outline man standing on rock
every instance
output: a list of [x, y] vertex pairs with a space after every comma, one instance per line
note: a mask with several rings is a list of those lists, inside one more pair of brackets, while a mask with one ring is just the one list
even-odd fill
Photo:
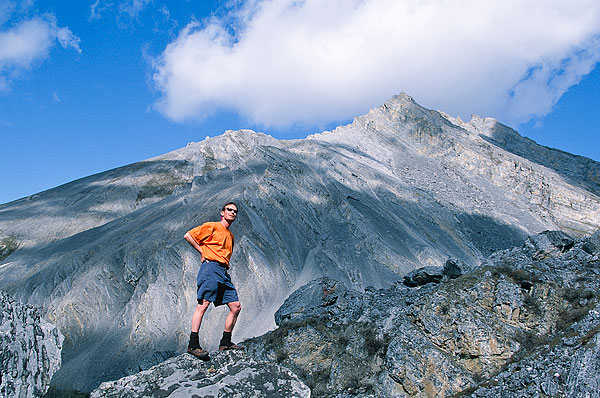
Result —
[[220, 222], [207, 222], [187, 232], [184, 237], [201, 255], [201, 266], [197, 276], [197, 305], [192, 318], [192, 329], [187, 352], [202, 360], [209, 360], [209, 353], [200, 347], [198, 334], [202, 319], [211, 302], [216, 306], [227, 304], [230, 310], [225, 322], [225, 326], [222, 338], [219, 345], [219, 350], [243, 349], [244, 348], [231, 342], [231, 335], [241, 309], [241, 305], [239, 301], [237, 292], [228, 273], [229, 265], [234, 243], [234, 237], [229, 228], [237, 216], [237, 205], [233, 202], [228, 202], [222, 207]]

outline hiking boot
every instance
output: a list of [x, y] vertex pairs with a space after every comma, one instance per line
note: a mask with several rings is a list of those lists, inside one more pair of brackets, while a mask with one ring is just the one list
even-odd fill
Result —
[[207, 361], [210, 359], [208, 351], [205, 350], [200, 347], [196, 347], [198, 348], [188, 348], [186, 352], [201, 360]]
[[230, 343], [226, 345], [220, 345], [219, 347], [219, 351], [234, 350], [244, 350], [244, 347], [236, 344], [234, 343]]

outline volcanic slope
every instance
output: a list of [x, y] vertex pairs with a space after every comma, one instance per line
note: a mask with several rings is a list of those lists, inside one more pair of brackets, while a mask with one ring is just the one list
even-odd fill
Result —
[[[190, 318], [195, 305], [195, 278], [200, 259], [182, 238], [187, 230], [203, 222], [218, 219], [218, 210], [224, 201], [237, 200], [240, 212], [232, 229], [236, 243], [230, 271], [244, 305], [233, 339], [237, 341], [261, 334], [274, 327], [273, 314], [291, 292], [316, 277], [327, 276], [359, 290], [367, 286], [386, 287], [411, 270], [425, 266], [441, 266], [450, 257], [472, 268], [493, 251], [518, 245], [526, 236], [550, 229], [583, 236], [600, 228], [600, 163], [540, 146], [491, 119], [474, 118], [468, 123], [422, 107], [403, 93], [345, 126], [300, 140], [283, 141], [247, 130], [227, 132], [155, 158], [81, 179], [0, 207], [0, 288], [26, 302], [42, 307], [64, 335], [63, 366], [52, 379], [56, 387], [89, 391], [101, 383], [139, 370], [183, 350], [187, 342]], [[201, 344], [213, 350], [216, 346], [227, 310], [210, 308], [201, 331]]]

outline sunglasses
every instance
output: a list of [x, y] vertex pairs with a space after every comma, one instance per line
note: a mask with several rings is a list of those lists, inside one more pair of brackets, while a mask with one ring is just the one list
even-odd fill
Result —
[[237, 209], [229, 208], [224, 209], [230, 212], [234, 212], [233, 213], [237, 214], [238, 210]]

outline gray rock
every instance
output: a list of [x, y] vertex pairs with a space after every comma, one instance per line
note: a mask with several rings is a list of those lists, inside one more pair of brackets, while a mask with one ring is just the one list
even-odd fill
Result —
[[131, 368], [127, 370], [127, 374], [134, 374], [140, 371], [146, 370], [168, 359], [177, 355], [178, 353], [171, 351], [159, 352], [161, 351], [155, 351], [157, 352], [152, 352], [140, 358], [136, 368]]
[[410, 287], [416, 287], [425, 285], [429, 283], [440, 283], [444, 278], [449, 279], [455, 279], [461, 275], [462, 273], [461, 267], [457, 264], [458, 260], [448, 259], [445, 263], [443, 268], [441, 267], [423, 267], [410, 272], [403, 277], [403, 285]]
[[147, 370], [115, 381], [105, 382], [90, 394], [90, 398], [145, 397], [216, 397], [294, 397], [303, 398], [311, 396], [310, 389], [296, 376], [286, 368], [274, 363], [258, 362], [243, 353], [237, 352], [217, 352], [211, 354], [211, 360], [207, 362], [200, 361], [188, 354], [179, 355]]
[[[561, 376], [566, 387], [567, 396], [576, 397], [600, 397], [600, 332], [593, 333], [593, 331], [589, 331], [587, 336], [581, 336], [588, 341], [582, 340], [582, 345], [576, 352], [575, 356], [571, 357], [570, 366], [563, 368], [567, 371], [557, 377], [558, 380]], [[563, 350], [566, 355], [570, 354], [567, 350]]]
[[564, 252], [570, 249], [574, 246], [574, 240], [567, 234], [561, 231], [545, 231], [529, 238], [526, 243], [526, 244], [538, 251], [538, 254], [548, 254], [557, 250]]
[[275, 313], [275, 323], [280, 326], [308, 318], [322, 317], [325, 314], [330, 314], [330, 310], [335, 311], [345, 307], [343, 301], [351, 300], [355, 298], [347, 295], [348, 289], [343, 283], [327, 278], [321, 278], [294, 291], [286, 300], [284, 304]]
[[448, 259], [446, 262], [442, 271], [442, 274], [451, 279], [454, 279], [462, 275], [463, 271], [460, 266], [457, 262], [457, 260], [452, 259]]
[[582, 250], [586, 251], [589, 254], [600, 254], [600, 231], [598, 231], [583, 241], [582, 246]]
[[403, 281], [404, 285], [411, 287], [415, 287], [424, 285], [430, 283], [439, 283], [444, 276], [442, 268], [438, 267], [424, 267], [419, 269], [412, 271], [405, 275]]
[[21, 305], [0, 290], [0, 396], [21, 398], [42, 397], [48, 390], [52, 376], [59, 368], [61, 364], [61, 352], [63, 337], [56, 327], [43, 319], [39, 310], [29, 305]]

